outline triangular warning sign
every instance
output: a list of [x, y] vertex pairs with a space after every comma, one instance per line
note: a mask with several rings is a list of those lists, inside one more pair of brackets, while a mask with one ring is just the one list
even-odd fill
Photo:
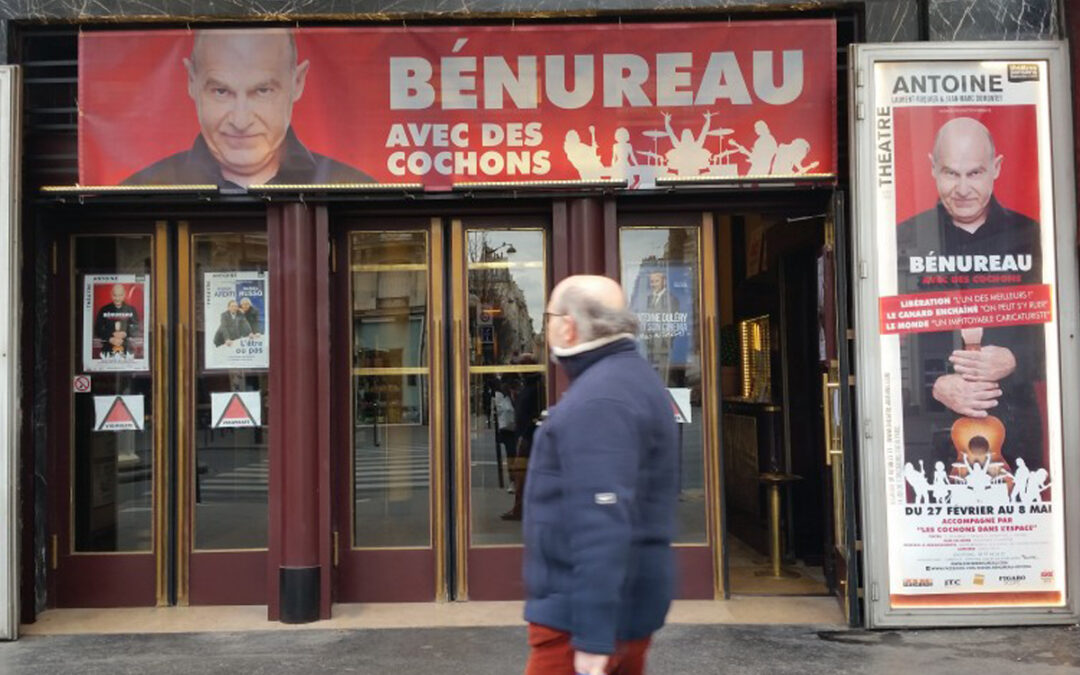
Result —
[[140, 430], [141, 426], [122, 396], [116, 396], [97, 427], [97, 431], [136, 430]]
[[233, 393], [219, 418], [214, 426], [215, 428], [226, 427], [251, 427], [258, 426], [251, 412], [238, 393]]

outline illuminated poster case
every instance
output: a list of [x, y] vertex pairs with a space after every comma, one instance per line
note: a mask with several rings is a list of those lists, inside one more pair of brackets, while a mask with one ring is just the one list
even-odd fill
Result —
[[854, 47], [853, 87], [856, 267], [856, 344], [868, 619], [871, 626], [1062, 623], [1075, 621], [1076, 539], [1065, 535], [1076, 531], [1077, 415], [1076, 378], [1062, 375], [1077, 372], [1077, 300], [1076, 233], [1067, 52], [1059, 42], [1012, 45], [955, 43], [947, 46], [903, 45]]

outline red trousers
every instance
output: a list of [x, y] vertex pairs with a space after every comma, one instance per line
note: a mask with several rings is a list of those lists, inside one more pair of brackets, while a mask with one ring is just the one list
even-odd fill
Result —
[[[531, 651], [524, 675], [575, 675], [573, 663], [575, 649], [571, 646], [571, 634], [537, 624], [530, 623], [528, 629], [528, 640]], [[651, 637], [638, 640], [617, 643], [616, 653], [611, 657], [607, 669], [608, 675], [644, 675], [646, 656]]]

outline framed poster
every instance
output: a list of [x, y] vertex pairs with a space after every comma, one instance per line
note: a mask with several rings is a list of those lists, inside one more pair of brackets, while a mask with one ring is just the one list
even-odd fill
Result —
[[146, 275], [114, 274], [110, 275], [85, 275], [83, 283], [83, 332], [82, 336], [83, 370], [89, 372], [112, 371], [148, 371], [147, 334], [150, 307], [149, 280]]
[[266, 271], [235, 271], [231, 272], [208, 272], [204, 274], [204, 366], [206, 370], [229, 369], [260, 369], [269, 367], [269, 352], [268, 280]]
[[864, 508], [874, 545], [867, 547], [871, 625], [1063, 622], [1075, 617], [1067, 551], [1066, 506], [1077, 473], [1066, 468], [1066, 448], [1077, 448], [1077, 430], [1062, 413], [1075, 408], [1076, 394], [1061, 377], [1075, 357], [1076, 312], [1075, 215], [1069, 154], [1055, 156], [1054, 145], [1071, 149], [1071, 134], [1053, 107], [1067, 106], [1068, 84], [1060, 80], [1068, 62], [1058, 44], [1002, 48], [984, 44], [857, 49], [864, 85], [857, 106], [857, 257], [860, 268], [856, 291], [860, 409], [865, 412], [861, 441]]

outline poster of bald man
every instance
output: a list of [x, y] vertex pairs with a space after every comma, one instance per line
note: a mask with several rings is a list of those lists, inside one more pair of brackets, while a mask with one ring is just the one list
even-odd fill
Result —
[[[122, 185], [212, 185], [222, 188], [243, 188], [263, 184], [359, 184], [373, 181], [365, 172], [307, 148], [293, 126], [294, 108], [304, 96], [311, 60], [299, 56], [294, 31], [286, 28], [267, 29], [195, 30], [185, 39], [172, 41], [164, 54], [146, 54], [146, 58], [161, 58], [157, 73], [186, 91], [185, 109], [166, 119], [138, 120], [148, 126], [127, 127], [131, 132], [145, 134], [148, 128], [157, 131], [133, 149], [161, 148], [165, 155], [123, 178]], [[185, 147], [177, 148], [176, 129], [188, 129], [183, 136]], [[132, 101], [128, 122], [141, 118]], [[112, 121], [124, 122], [121, 115]], [[120, 150], [114, 143], [111, 153]]]
[[263, 185], [412, 185], [441, 191], [468, 182], [563, 180], [625, 183], [627, 189], [654, 189], [659, 179], [686, 177], [797, 177], [800, 182], [834, 181], [837, 173], [836, 112], [836, 24], [826, 18], [766, 24], [751, 22], [624, 24], [616, 31], [578, 23], [517, 26], [319, 26], [169, 30], [82, 31], [78, 37], [79, 183], [90, 186], [208, 185], [232, 193]]
[[[890, 533], [898, 536], [891, 600], [894, 606], [953, 606], [1065, 601], [1060, 589], [1061, 465], [1057, 329], [1053, 304], [1054, 241], [1046, 64], [949, 62], [877, 64], [877, 222], [881, 340], [886, 424], [893, 432], [885, 448], [890, 496]], [[969, 571], [975, 569], [994, 570], [978, 584]]]
[[83, 370], [87, 372], [120, 371], [149, 371], [149, 363], [146, 347], [146, 329], [149, 312], [149, 282], [145, 275], [120, 274], [116, 275], [85, 275], [84, 282], [82, 341], [83, 347]]

